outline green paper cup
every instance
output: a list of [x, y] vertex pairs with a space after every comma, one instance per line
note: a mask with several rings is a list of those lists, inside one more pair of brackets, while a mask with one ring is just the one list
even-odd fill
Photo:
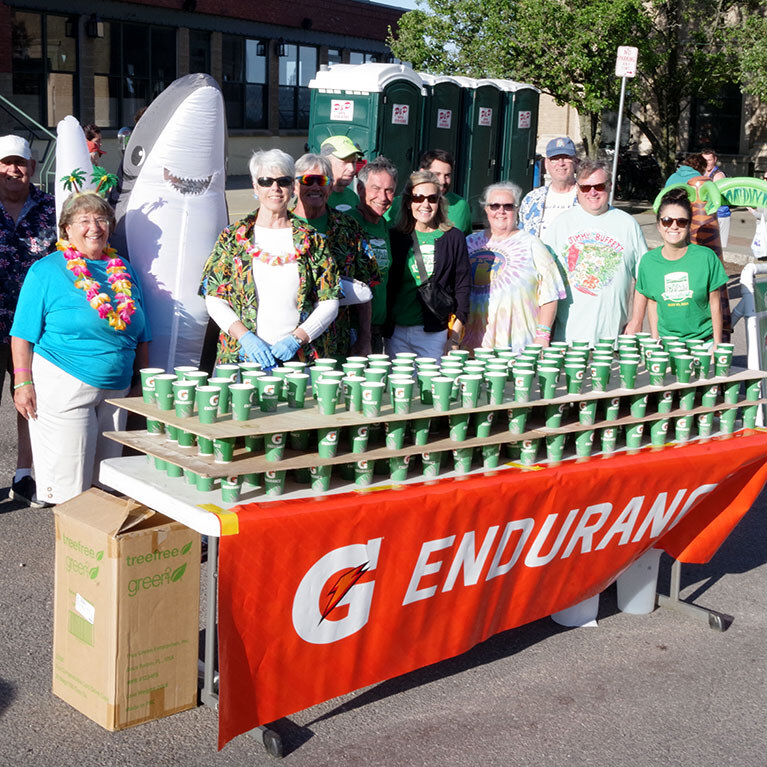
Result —
[[[306, 430], [301, 430], [299, 431], [291, 431], [288, 435], [288, 444], [291, 449], [306, 452], [308, 451], [309, 444], [313, 435], [313, 432]], [[264, 447], [263, 441], [263, 437], [255, 438], [262, 440], [261, 449]], [[254, 449], [258, 449], [258, 444], [254, 445]], [[246, 439], [246, 447], [247, 445], [247, 437]]]
[[756, 401], [761, 398], [761, 379], [747, 382], [746, 387], [746, 401]]
[[724, 402], [728, 404], [736, 404], [739, 400], [741, 384], [739, 380], [735, 382], [728, 382], [723, 385], [724, 398]]
[[178, 443], [180, 448], [191, 448], [195, 447], [196, 442], [196, 438], [194, 434], [190, 432], [183, 430], [179, 430], [178, 439]]
[[690, 353], [695, 359], [695, 366], [698, 371], [698, 374], [701, 379], [707, 379], [710, 375], [712, 360], [711, 355], [709, 351], [701, 351], [695, 350]]
[[563, 456], [565, 439], [566, 434], [557, 434], [555, 435], [549, 435], [545, 437], [547, 460], [553, 462], [560, 462]]
[[696, 388], [687, 388], [679, 391], [679, 408], [685, 410], [692, 410], [695, 405]]
[[163, 422], [157, 420], [151, 419], [146, 420], [148, 434], [153, 435], [161, 435], [164, 433], [165, 429]]
[[272, 368], [270, 375], [279, 378], [282, 384], [278, 388], [278, 401], [283, 402], [287, 402], [287, 392], [285, 382], [286, 376], [293, 371], [289, 368], [282, 366]]
[[626, 426], [625, 430], [626, 446], [630, 449], [637, 449], [641, 446], [642, 440], [642, 436], [644, 432], [644, 423], [639, 423]]
[[641, 418], [645, 416], [648, 398], [648, 394], [635, 394], [630, 397], [630, 411], [632, 416], [636, 418]]
[[453, 381], [451, 388], [451, 401], [457, 401], [459, 394], [459, 379], [463, 374], [461, 370], [457, 368], [450, 368], [446, 369], [443, 369], [442, 373], [443, 377], [449, 378]]
[[410, 456], [398, 456], [389, 459], [389, 471], [390, 479], [394, 481], [404, 481], [407, 477], [408, 467], [410, 459]]
[[500, 445], [485, 445], [481, 447], [482, 460], [484, 469], [493, 469], [498, 467], [500, 459]]
[[570, 394], [579, 394], [582, 390], [585, 368], [584, 364], [578, 362], [574, 363], [570, 362], [565, 362], [564, 368], [565, 372], [567, 391]]
[[413, 441], [415, 445], [426, 445], [428, 442], [431, 419], [429, 418], [421, 418], [411, 421]]
[[387, 448], [397, 450], [403, 447], [407, 421], [396, 421], [385, 423], [386, 439], [385, 443]]
[[184, 380], [189, 381], [194, 383], [196, 387], [208, 385], [207, 384], [209, 376], [207, 372], [199, 370], [185, 372]]
[[261, 371], [263, 367], [259, 364], [254, 362], [247, 361], [238, 363], [240, 370], [240, 376], [242, 381], [242, 374], [245, 372]]
[[483, 376], [481, 375], [464, 374], [459, 377], [459, 383], [461, 399], [461, 406], [465, 408], [475, 408], [478, 406]]
[[401, 414], [405, 414], [410, 413], [414, 386], [416, 382], [411, 378], [402, 376], [392, 375], [390, 378], [392, 389], [392, 401], [394, 413]]
[[165, 472], [167, 466], [167, 462], [165, 460], [158, 457], [153, 457], [153, 461], [155, 469], [162, 472]]
[[431, 371], [421, 369], [417, 374], [419, 389], [421, 403], [427, 405], [433, 405], [432, 380], [440, 375], [438, 371]]
[[704, 388], [703, 391], [701, 401], [702, 406], [707, 407], [712, 407], [716, 405], [720, 388], [718, 384], [717, 384]]
[[214, 461], [217, 463], [228, 463], [232, 462], [235, 442], [235, 438], [225, 438], [221, 439], [213, 439]]
[[299, 373], [306, 374], [307, 366], [305, 362], [297, 361], [289, 361], [283, 363], [282, 367], [286, 368], [291, 372], [287, 375], [294, 373]]
[[715, 374], [717, 376], [724, 376], [728, 375], [731, 366], [733, 354], [733, 350], [728, 348], [723, 348], [721, 343], [714, 352]]
[[342, 365], [342, 370], [346, 376], [362, 376], [363, 373], [366, 367], [366, 363], [362, 363], [350, 362], [348, 361]]
[[601, 447], [602, 453], [609, 454], [615, 451], [617, 440], [617, 429], [613, 427], [602, 428], [600, 433]]
[[214, 490], [214, 478], [200, 475], [198, 473], [196, 484], [198, 491], [203, 492], [208, 492]]
[[349, 427], [349, 435], [351, 443], [351, 451], [354, 453], [364, 453], [367, 449], [369, 437], [369, 427], [364, 424]]
[[519, 461], [524, 465], [531, 465], [535, 463], [540, 439], [537, 438], [522, 440], [519, 447], [520, 451]]
[[254, 388], [252, 399], [252, 406], [256, 407], [260, 406], [260, 402], [258, 392], [258, 379], [267, 375], [264, 371], [247, 370], [241, 372], [241, 382], [244, 383], [251, 384]]
[[657, 411], [660, 413], [669, 413], [673, 408], [673, 391], [664, 391], [659, 394], [657, 401]]
[[675, 440], [678, 442], [685, 442], [689, 440], [691, 432], [692, 420], [693, 420], [691, 416], [683, 416], [675, 419]]
[[267, 461], [274, 462], [281, 460], [284, 455], [286, 440], [286, 432], [277, 432], [264, 435], [264, 456]]
[[392, 360], [392, 361], [399, 360], [414, 361], [419, 355], [415, 353], [411, 352], [397, 352]]
[[658, 386], [664, 386], [667, 366], [667, 360], [655, 358], [650, 358], [647, 364], [649, 375], [649, 381], [651, 385]]
[[339, 429], [334, 426], [332, 427], [317, 428], [318, 442], [318, 453], [321, 458], [329, 458], [334, 457], [337, 453]]
[[360, 375], [348, 375], [342, 379], [342, 386], [345, 406], [347, 411], [351, 412], [362, 413], [362, 384], [365, 383], [365, 378]]
[[178, 435], [179, 431], [178, 427], [168, 424], [166, 428], [166, 440], [170, 442], [178, 442]]
[[259, 404], [261, 412], [273, 412], [277, 410], [279, 398], [279, 390], [282, 388], [283, 382], [278, 376], [263, 376], [257, 379]]
[[461, 474], [471, 472], [474, 448], [459, 448], [452, 451], [454, 462], [454, 472]]
[[361, 384], [362, 408], [363, 414], [368, 417], [379, 417], [385, 385], [381, 382], [371, 381], [367, 381]]
[[163, 373], [154, 375], [154, 381], [156, 402], [159, 409], [165, 411], [169, 411], [174, 409], [174, 392], [172, 384], [176, 379], [175, 374], [169, 374]]
[[421, 454], [422, 468], [422, 472], [425, 477], [434, 477], [439, 475], [442, 457], [442, 451], [425, 453]]
[[203, 456], [214, 456], [214, 451], [213, 440], [202, 436], [198, 436], [197, 441], [198, 455]]
[[528, 402], [530, 399], [533, 381], [535, 375], [534, 371], [516, 366], [513, 368], [514, 384], [514, 400], [517, 402]]
[[545, 407], [545, 424], [547, 428], [559, 428], [561, 425], [563, 413], [567, 406], [566, 404], [552, 404]]
[[680, 383], [687, 383], [691, 380], [694, 367], [695, 358], [691, 355], [687, 354], [679, 354], [674, 357], [674, 367], [677, 379]]
[[317, 358], [315, 361], [315, 366], [326, 366], [333, 370], [335, 370], [338, 366], [338, 360], [334, 358]]
[[370, 367], [365, 369], [364, 374], [364, 378], [369, 382], [386, 382], [387, 376], [388, 374], [385, 368]]
[[221, 391], [219, 387], [215, 386], [204, 386], [196, 388], [196, 398], [199, 422], [205, 424], [215, 423], [218, 412], [219, 400]]
[[364, 461], [359, 461], [354, 464], [354, 479], [355, 485], [362, 487], [369, 486], [373, 481], [373, 461], [362, 460]]
[[[743, 423], [746, 428], [751, 429], [755, 427], [759, 405], [751, 405], [743, 408], [742, 413]], [[754, 401], [760, 399], [761, 395], [761, 380], [748, 382], [746, 386], [746, 401]]]
[[230, 395], [234, 421], [242, 422], [250, 419], [252, 403], [255, 388], [252, 384], [244, 383], [232, 384], [230, 387]]
[[586, 458], [590, 456], [593, 450], [594, 434], [595, 434], [594, 430], [586, 430], [575, 434], [575, 442], [576, 456], [579, 458]]
[[333, 372], [333, 368], [330, 366], [316, 364], [309, 368], [309, 372], [314, 399], [316, 399], [316, 389], [315, 391], [316, 384], [321, 375], [328, 372]]
[[265, 495], [270, 496], [279, 496], [283, 494], [285, 485], [285, 470], [279, 471], [268, 471], [264, 472], [264, 487]]
[[230, 412], [230, 397], [229, 388], [232, 382], [228, 378], [218, 377], [209, 378], [208, 385], [213, 386], [219, 389], [218, 410], [218, 415], [224, 415]]
[[655, 447], [663, 446], [668, 440], [668, 431], [670, 419], [660, 419], [651, 423], [650, 427], [651, 445]]
[[332, 471], [332, 466], [315, 466], [309, 468], [311, 487], [314, 492], [325, 492], [329, 490]]
[[585, 425], [594, 425], [598, 400], [592, 399], [594, 400], [582, 400], [578, 402], [578, 409], [579, 423]]
[[737, 414], [737, 408], [731, 408], [720, 412], [719, 417], [720, 431], [725, 434], [732, 434], [735, 430], [735, 425]]
[[613, 397], [605, 400], [605, 420], [611, 421], [617, 419], [619, 416], [621, 401], [619, 397]]
[[221, 479], [221, 491], [222, 501], [225, 503], [236, 503], [239, 499], [242, 482], [242, 478], [239, 476], [229, 476]]
[[449, 432], [451, 440], [455, 442], [461, 442], [465, 441], [467, 437], [470, 418], [470, 414], [464, 414], [462, 415], [453, 415], [449, 417], [450, 424], [450, 428]]
[[372, 353], [368, 355], [367, 354], [366, 359], [370, 361], [371, 363], [379, 361], [390, 362], [390, 358], [389, 355], [381, 353]]
[[149, 368], [144, 368], [139, 371], [141, 380], [143, 401], [148, 404], [155, 404], [155, 376], [165, 374], [164, 368]]
[[307, 388], [310, 377], [309, 375], [301, 372], [291, 372], [285, 378], [285, 385], [287, 389], [287, 403], [290, 408], [299, 409], [304, 407]]
[[591, 366], [592, 386], [593, 391], [602, 392], [606, 391], [609, 382], [611, 370], [611, 364], [606, 362], [593, 362]]
[[260, 485], [261, 481], [258, 473], [252, 472], [242, 475], [241, 474], [243, 484], [247, 484], [252, 486], [256, 486]]
[[635, 386], [637, 373], [639, 362], [635, 359], [621, 359], [619, 362], [620, 380], [623, 387], [629, 389], [633, 389]]
[[453, 379], [446, 376], [437, 376], [432, 379], [432, 390], [434, 409], [440, 412], [445, 412], [449, 410], [453, 384]]
[[436, 358], [423, 356], [425, 357], [418, 357], [414, 360], [417, 368], [419, 369], [425, 366], [438, 366], [438, 362]]
[[532, 408], [516, 408], [508, 410], [508, 429], [511, 434], [520, 434], [524, 433], [527, 420]]
[[484, 374], [487, 385], [486, 389], [488, 404], [500, 404], [503, 402], [505, 389], [507, 378], [507, 374], [499, 371], [488, 371]]
[[183, 470], [180, 466], [167, 462], [166, 463], [166, 473], [169, 478], [180, 478], [183, 474]]
[[489, 412], [477, 413], [474, 415], [475, 433], [477, 437], [482, 438], [490, 436], [495, 416], [494, 411], [487, 411]]
[[559, 368], [546, 364], [541, 363], [537, 369], [541, 396], [544, 399], [550, 399], [554, 397], [556, 388], [560, 373]]
[[216, 378], [223, 378], [234, 383], [239, 382], [240, 368], [238, 364], [217, 364], [215, 367], [215, 372], [214, 374]]
[[696, 418], [698, 435], [701, 437], [707, 437], [711, 435], [713, 430], [714, 414], [712, 411], [711, 412], [698, 414]]

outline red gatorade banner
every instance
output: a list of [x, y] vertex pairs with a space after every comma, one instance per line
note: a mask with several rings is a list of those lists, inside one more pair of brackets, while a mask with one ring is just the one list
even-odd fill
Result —
[[539, 619], [598, 593], [649, 547], [658, 546], [683, 562], [707, 562], [749, 508], [767, 479], [767, 434], [751, 433], [730, 439], [529, 471], [514, 470], [372, 492], [357, 492], [311, 500], [248, 505], [239, 510], [239, 534], [221, 538], [219, 591], [220, 715], [219, 747], [242, 732], [328, 699], [456, 655], [499, 632]]

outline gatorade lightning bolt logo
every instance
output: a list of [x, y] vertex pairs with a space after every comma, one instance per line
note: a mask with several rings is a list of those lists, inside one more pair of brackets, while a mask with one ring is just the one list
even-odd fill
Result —
[[344, 597], [350, 590], [368, 570], [369, 561], [356, 567], [344, 571], [327, 590], [325, 593], [326, 601], [321, 613], [320, 623], [325, 620], [332, 611], [337, 607]]

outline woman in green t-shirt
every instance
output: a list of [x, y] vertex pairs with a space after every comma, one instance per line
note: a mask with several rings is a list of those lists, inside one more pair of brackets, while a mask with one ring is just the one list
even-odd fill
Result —
[[686, 340], [699, 339], [713, 342], [715, 347], [722, 339], [722, 322], [720, 291], [727, 282], [727, 276], [717, 255], [710, 249], [690, 242], [690, 225], [692, 218], [692, 208], [684, 189], [675, 189], [668, 192], [662, 199], [657, 212], [657, 226], [664, 245], [647, 252], [639, 263], [635, 301], [647, 301], [647, 312], [653, 337], [676, 336]]

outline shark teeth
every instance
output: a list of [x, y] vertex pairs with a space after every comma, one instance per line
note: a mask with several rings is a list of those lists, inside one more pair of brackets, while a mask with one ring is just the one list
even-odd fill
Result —
[[174, 175], [165, 167], [163, 171], [164, 180], [170, 184], [175, 191], [183, 195], [201, 195], [206, 191], [212, 179], [212, 175], [201, 178], [184, 178]]

